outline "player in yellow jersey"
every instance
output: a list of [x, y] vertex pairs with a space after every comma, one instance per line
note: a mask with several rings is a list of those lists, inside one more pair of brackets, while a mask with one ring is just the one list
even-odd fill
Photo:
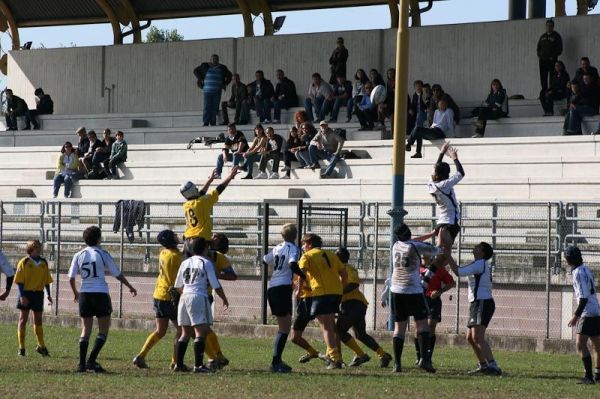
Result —
[[302, 241], [302, 248], [304, 252], [299, 262], [300, 269], [305, 275], [312, 294], [312, 303], [310, 315], [314, 317], [320, 325], [327, 348], [327, 354], [329, 362], [328, 369], [337, 369], [342, 368], [341, 354], [338, 348], [338, 341], [335, 324], [335, 315], [339, 310], [344, 285], [346, 284], [347, 274], [344, 266], [333, 252], [321, 249], [322, 245], [322, 240], [317, 234], [304, 234]]
[[347, 282], [343, 290], [343, 295], [341, 301], [341, 308], [336, 325], [337, 330], [340, 340], [347, 346], [354, 351], [356, 355], [349, 366], [356, 367], [370, 360], [370, 358], [360, 347], [352, 336], [348, 332], [349, 328], [353, 328], [356, 338], [372, 350], [377, 353], [380, 360], [380, 367], [387, 368], [393, 357], [384, 351], [374, 338], [367, 334], [365, 320], [368, 302], [360, 290], [360, 281], [357, 270], [352, 266], [347, 263], [350, 256], [347, 248], [341, 247], [335, 252], [339, 259], [345, 266], [347, 274]]
[[[219, 280], [234, 281], [238, 278], [232, 266], [230, 259], [225, 255], [229, 249], [229, 241], [227, 236], [222, 233], [214, 233], [210, 242], [211, 249], [208, 249], [207, 258], [211, 260], [215, 266], [216, 275]], [[223, 354], [217, 336], [213, 330], [209, 327], [206, 339], [206, 345], [205, 352], [209, 360], [207, 366], [213, 370], [220, 369], [228, 365], [229, 361]], [[212, 287], [209, 287], [209, 301], [212, 305], [214, 299], [212, 293]]]
[[26, 249], [28, 256], [21, 259], [18, 263], [13, 283], [17, 284], [19, 292], [17, 307], [20, 311], [17, 334], [19, 350], [18, 355], [24, 357], [26, 353], [25, 346], [26, 326], [29, 316], [29, 312], [33, 311], [34, 326], [33, 327], [37, 342], [36, 351], [45, 357], [50, 356], [45, 344], [42, 324], [43, 318], [44, 296], [44, 288], [46, 291], [47, 299], [50, 305], [53, 303], [50, 291], [50, 284], [53, 280], [50, 274], [47, 261], [41, 257], [42, 246], [39, 240], [32, 240], [27, 242]]
[[156, 329], [147, 338], [141, 350], [133, 360], [133, 364], [140, 368], [148, 368], [145, 358], [148, 353], [166, 334], [170, 320], [176, 329], [171, 366], [175, 366], [175, 352], [176, 344], [180, 337], [182, 332], [181, 328], [177, 322], [177, 308], [169, 291], [174, 287], [175, 280], [182, 258], [182, 254], [178, 248], [179, 240], [177, 235], [171, 230], [163, 230], [157, 235], [157, 240], [163, 247], [159, 256], [159, 274], [157, 278], [153, 295], [153, 303], [156, 320]]
[[184, 246], [184, 259], [192, 255], [188, 245], [195, 238], [203, 238], [207, 241], [210, 241], [212, 237], [212, 208], [217, 202], [220, 195], [225, 189], [238, 172], [238, 167], [236, 166], [231, 169], [230, 174], [214, 189], [209, 192], [207, 191], [217, 175], [216, 169], [213, 171], [200, 191], [194, 183], [190, 181], [183, 184], [180, 188], [180, 192], [187, 201], [183, 205], [186, 223], [186, 228], [184, 232], [185, 245]]

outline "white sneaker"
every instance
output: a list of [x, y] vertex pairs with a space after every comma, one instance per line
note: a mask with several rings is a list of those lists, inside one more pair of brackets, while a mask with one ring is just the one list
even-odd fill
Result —
[[279, 174], [276, 172], [270, 174], [269, 179], [279, 179]]
[[268, 175], [264, 172], [259, 172], [255, 178], [256, 179], [267, 179], [268, 177]]
[[290, 179], [290, 176], [286, 174], [286, 175], [281, 176], [280, 179]]

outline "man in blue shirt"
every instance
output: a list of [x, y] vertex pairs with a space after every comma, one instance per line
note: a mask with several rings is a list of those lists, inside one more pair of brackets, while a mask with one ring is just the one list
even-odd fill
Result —
[[198, 85], [204, 92], [204, 99], [203, 126], [216, 125], [216, 118], [218, 111], [222, 92], [232, 80], [232, 75], [226, 66], [219, 63], [219, 55], [213, 54], [209, 63], [203, 63], [198, 67], [194, 69], [194, 74], [198, 80]]

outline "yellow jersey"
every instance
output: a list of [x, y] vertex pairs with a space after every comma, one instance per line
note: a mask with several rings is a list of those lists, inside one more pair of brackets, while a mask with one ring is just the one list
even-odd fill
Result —
[[42, 257], [38, 262], [28, 256], [21, 259], [18, 263], [14, 279], [14, 283], [19, 284], [24, 284], [24, 291], [43, 291], [45, 286], [53, 282], [49, 269], [47, 261]]
[[295, 287], [298, 287], [297, 292], [297, 298], [300, 299], [308, 298], [312, 297], [312, 291], [310, 291], [307, 287], [308, 282], [304, 280], [300, 286], [299, 283], [300, 278], [298, 275], [294, 274], [293, 280], [294, 279], [293, 283]]
[[175, 281], [182, 259], [182, 253], [177, 249], [169, 249], [165, 248], [161, 250], [159, 257], [159, 274], [157, 278], [153, 295], [154, 299], [165, 301], [171, 301], [171, 296], [169, 293], [169, 288], [174, 286]]
[[212, 237], [212, 209], [220, 197], [217, 190], [213, 189], [208, 194], [192, 200], [186, 201], [183, 205], [186, 223], [186, 228], [184, 232], [185, 239], [202, 237], [209, 241]]
[[[348, 301], [353, 300], [357, 300], [364, 303], [366, 305], [368, 305], [368, 302], [358, 287], [353, 290], [343, 295], [341, 301], [342, 303]], [[360, 285], [360, 280], [358, 275], [358, 271], [353, 266], [349, 265], [345, 265], [346, 270], [347, 274], [347, 284], [356, 284]]]
[[312, 297], [327, 295], [342, 295], [343, 291], [340, 276], [340, 272], [344, 271], [344, 266], [339, 259], [333, 252], [319, 248], [313, 248], [303, 254], [299, 262], [300, 269], [306, 274], [308, 283], [312, 291]]
[[[215, 267], [215, 273], [218, 279], [221, 272], [231, 267], [231, 263], [229, 259], [223, 254], [221, 252], [210, 250], [207, 257], [212, 261]], [[213, 288], [209, 286], [208, 289], [208, 294], [212, 296]]]

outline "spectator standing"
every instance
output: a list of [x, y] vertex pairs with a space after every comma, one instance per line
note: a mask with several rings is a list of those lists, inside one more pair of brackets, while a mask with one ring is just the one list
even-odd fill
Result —
[[548, 89], [549, 85], [549, 79], [554, 69], [555, 64], [562, 52], [563, 48], [562, 38], [554, 29], [554, 22], [551, 18], [546, 21], [546, 31], [539, 39], [537, 45], [537, 54], [539, 61], [539, 69], [541, 88], [541, 94], [545, 93]]
[[78, 168], [78, 162], [77, 155], [74, 153], [72, 143], [67, 141], [62, 147], [60, 156], [58, 157], [55, 175], [53, 181], [53, 198], [57, 197], [61, 185], [64, 183], [64, 198], [71, 198], [71, 191], [73, 183], [76, 182], [79, 177]]
[[557, 61], [555, 64], [554, 70], [550, 78], [550, 85], [547, 91], [542, 93], [540, 97], [540, 101], [544, 112], [544, 116], [552, 116], [554, 113], [554, 101], [565, 99], [568, 95], [568, 85], [570, 81], [570, 77], [562, 61]]
[[481, 107], [476, 108], [473, 112], [474, 116], [477, 116], [477, 120], [475, 121], [476, 133], [471, 137], [476, 138], [480, 138], [484, 136], [487, 120], [493, 120], [508, 116], [507, 102], [508, 98], [506, 92], [499, 79], [493, 79], [490, 85], [490, 91], [486, 99], [483, 103]]
[[40, 128], [38, 116], [44, 114], [53, 114], [54, 106], [53, 100], [51, 99], [50, 95], [44, 93], [43, 88], [37, 88], [34, 93], [35, 97], [36, 105], [36, 110], [30, 110], [28, 115], [26, 115], [26, 125], [33, 124], [33, 129], [36, 130]]
[[361, 97], [361, 101], [357, 105], [355, 112], [359, 121], [361, 127], [357, 130], [362, 131], [369, 130], [373, 129], [374, 125], [374, 121], [377, 115], [377, 106], [371, 102], [370, 95], [373, 89], [373, 85], [370, 81], [365, 84], [365, 94]]
[[589, 74], [593, 81], [598, 81], [599, 76], [597, 68], [591, 66], [590, 61], [588, 57], [582, 57], [580, 61], [580, 68], [577, 69], [573, 80], [581, 84], [583, 83], [583, 74]]
[[346, 79], [346, 66], [349, 55], [347, 48], [344, 45], [344, 40], [342, 37], [338, 37], [336, 43], [337, 45], [332, 54], [329, 60], [331, 75], [329, 82], [331, 85], [335, 84], [337, 80], [337, 76], [342, 76]]
[[225, 162], [229, 162], [234, 160], [234, 157], [243, 154], [248, 148], [248, 143], [243, 133], [237, 130], [234, 123], [229, 124], [227, 129], [228, 135], [225, 140], [224, 147], [221, 154], [218, 155], [216, 166], [214, 179], [221, 179], [222, 170]]
[[219, 63], [219, 56], [213, 53], [210, 62], [202, 64], [194, 70], [194, 74], [198, 80], [198, 85], [204, 92], [204, 99], [203, 126], [216, 126], [216, 118], [218, 111], [222, 92], [232, 80], [232, 74], [225, 65]]
[[[273, 127], [268, 127], [266, 130], [268, 140], [266, 149], [264, 148], [260, 158], [259, 167], [259, 173], [256, 178], [259, 179], [265, 178], [272, 179], [278, 179], [279, 177], [278, 171], [281, 158], [283, 143], [283, 138], [279, 135], [275, 134]], [[269, 160], [273, 160], [272, 171], [270, 174], [266, 173], [267, 164]]]
[[[312, 81], [309, 87], [307, 98], [305, 100], [305, 111], [310, 120], [316, 123], [325, 119], [325, 116], [329, 113], [333, 103], [333, 89], [328, 83], [323, 81], [319, 73], [314, 73], [312, 76]], [[312, 118], [316, 114], [316, 119]], [[313, 105], [314, 107], [314, 115], [313, 112]]]
[[417, 127], [414, 128], [408, 138], [408, 141], [406, 147], [406, 151], [411, 151], [411, 146], [417, 141], [417, 147], [416, 152], [411, 158], [422, 158], [422, 139], [432, 140], [443, 139], [447, 137], [455, 137], [455, 128], [453, 116], [453, 110], [448, 105], [448, 101], [447, 97], [441, 97], [438, 102], [438, 108], [435, 112], [431, 128]]
[[248, 87], [251, 92], [251, 96], [254, 100], [255, 109], [260, 122], [261, 123], [271, 123], [271, 99], [274, 95], [275, 92], [271, 81], [264, 78], [264, 74], [262, 70], [257, 70], [255, 73], [255, 81], [249, 84]]
[[118, 165], [125, 162], [127, 159], [127, 144], [124, 139], [124, 133], [121, 131], [117, 131], [116, 136], [116, 141], [113, 143], [109, 159], [104, 165], [107, 176], [107, 179], [119, 179], [117, 168]]
[[324, 173], [321, 174], [321, 178], [327, 178], [331, 176], [336, 164], [341, 157], [341, 153], [345, 140], [337, 133], [330, 128], [326, 122], [322, 121], [320, 124], [320, 130], [310, 143], [308, 150], [309, 152], [310, 166], [313, 170], [319, 168], [320, 168], [318, 161], [321, 159], [326, 159], [329, 163]]
[[286, 77], [283, 70], [279, 69], [276, 72], [277, 83], [275, 88], [275, 92], [272, 98], [274, 113], [274, 123], [281, 123], [281, 110], [297, 106], [298, 102], [296, 87], [294, 82]]
[[329, 122], [337, 122], [339, 111], [341, 106], [346, 106], [347, 110], [347, 121], [351, 120], [352, 110], [352, 85], [350, 81], [346, 80], [345, 76], [340, 75], [337, 77], [337, 81], [333, 88], [333, 107], [331, 115]]
[[13, 94], [13, 92], [10, 88], [5, 90], [6, 100], [6, 117], [5, 115], [7, 131], [14, 130], [18, 130], [17, 117], [25, 116], [26, 120], [26, 125], [24, 130], [28, 130], [31, 129], [29, 111], [28, 107], [25, 101], [21, 98]]
[[[349, 103], [353, 113], [356, 105], [359, 104], [363, 96], [366, 94], [365, 85], [369, 80], [366, 72], [362, 69], [358, 69], [356, 72], [353, 87], [351, 103], [350, 101]], [[351, 114], [350, 113], [346, 123], [350, 122], [351, 118]]]
[[234, 123], [243, 125], [248, 123], [249, 119], [248, 88], [245, 84], [241, 83], [239, 74], [232, 74], [231, 96], [228, 101], [221, 102], [222, 117], [223, 121], [222, 125], [229, 126], [228, 108], [233, 108], [235, 111]]
[[255, 128], [255, 138], [247, 151], [241, 154], [234, 155], [234, 164], [237, 165], [240, 161], [245, 160], [242, 166], [243, 170], [247, 171], [247, 175], [241, 179], [253, 179], [253, 166], [254, 162], [259, 162], [263, 151], [267, 148], [268, 140], [267, 136], [263, 127], [261, 124], [257, 124]]

